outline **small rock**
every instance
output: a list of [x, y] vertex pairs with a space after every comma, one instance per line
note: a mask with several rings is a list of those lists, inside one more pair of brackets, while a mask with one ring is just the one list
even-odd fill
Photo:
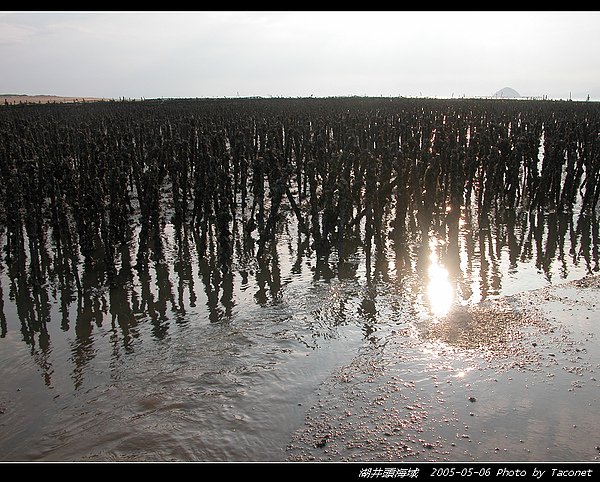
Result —
[[316, 447], [321, 448], [325, 447], [326, 443], [327, 443], [328, 435], [327, 435], [321, 439], [321, 440], [316, 443]]
[[467, 399], [471, 402], [475, 402], [476, 400], [476, 398], [472, 396], [471, 396]]

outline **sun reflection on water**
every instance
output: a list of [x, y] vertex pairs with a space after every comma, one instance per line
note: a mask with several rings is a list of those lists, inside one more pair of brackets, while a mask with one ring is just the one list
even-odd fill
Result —
[[429, 281], [427, 287], [427, 292], [431, 311], [434, 316], [439, 317], [445, 316], [449, 311], [454, 300], [454, 290], [449, 280], [449, 272], [440, 263], [436, 250], [438, 242], [433, 237], [430, 241], [430, 247], [431, 251], [430, 258], [430, 264], [428, 270]]

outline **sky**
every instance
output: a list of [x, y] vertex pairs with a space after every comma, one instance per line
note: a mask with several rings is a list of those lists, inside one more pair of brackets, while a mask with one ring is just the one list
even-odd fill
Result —
[[504, 87], [511, 87], [525, 97], [600, 100], [600, 11], [184, 11], [0, 11], [0, 94], [16, 94], [122, 98], [223, 97], [319, 97], [342, 96], [467, 97], [490, 96]]

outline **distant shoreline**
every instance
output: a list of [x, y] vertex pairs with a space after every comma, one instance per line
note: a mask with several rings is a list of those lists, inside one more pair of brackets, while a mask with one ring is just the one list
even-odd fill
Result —
[[88, 102], [107, 101], [114, 100], [107, 98], [85, 97], [80, 97], [74, 96], [70, 97], [51, 95], [38, 95], [16, 94], [0, 94], [0, 105], [5, 105], [24, 104], [67, 103]]
[[[264, 97], [260, 96], [238, 97], [181, 97], [133, 98], [110, 98], [67, 96], [47, 95], [11, 94], [0, 94], [0, 107], [8, 105], [27, 105], [44, 104], [81, 103], [125, 101], [148, 101], [197, 100], [223, 100], [294, 99], [303, 99], [302, 97]], [[408, 99], [439, 100], [495, 100], [518, 101], [539, 101], [562, 102], [566, 99], [552, 99], [544, 97], [528, 97], [526, 96], [514, 97], [490, 96], [486, 97], [453, 97], [449, 98], [445, 97], [417, 97], [392, 96], [384, 98]], [[382, 98], [375, 96], [355, 96], [311, 97], [304, 97], [304, 99], [336, 99], [369, 98]], [[596, 102], [598, 101], [587, 99], [589, 100], [574, 100], [574, 102]], [[568, 99], [569, 103], [573, 99]]]

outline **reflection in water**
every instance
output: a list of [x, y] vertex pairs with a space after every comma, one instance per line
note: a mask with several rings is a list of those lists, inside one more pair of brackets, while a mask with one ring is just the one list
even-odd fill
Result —
[[[254, 296], [257, 303], [261, 306], [265, 306], [268, 304], [279, 304], [282, 300], [282, 292], [281, 275], [279, 265], [279, 258], [276, 250], [272, 249], [268, 258], [258, 258], [258, 268], [256, 271], [256, 285], [258, 288]], [[228, 298], [226, 302], [232, 302]]]
[[429, 280], [427, 286], [427, 291], [430, 308], [434, 316], [441, 317], [447, 314], [450, 309], [455, 298], [454, 290], [450, 282], [448, 270], [441, 265], [438, 258], [437, 249], [438, 240], [432, 238], [430, 242], [431, 249], [430, 260], [430, 265], [428, 271]]
[[[286, 293], [291, 292], [305, 296], [308, 288], [299, 288], [310, 279], [310, 285], [338, 283], [334, 305], [320, 312], [318, 323], [309, 325], [317, 338], [333, 327], [355, 322], [361, 323], [364, 337], [369, 339], [389, 317], [381, 312], [392, 295], [414, 306], [423, 300], [432, 316], [443, 317], [454, 304], [471, 304], [493, 297], [596, 271], [599, 267], [597, 215], [593, 212], [569, 213], [504, 210], [480, 214], [468, 210], [452, 209], [431, 217], [429, 230], [422, 226], [416, 233], [406, 232], [404, 240], [390, 239], [370, 256], [365, 256], [364, 247], [353, 238], [339, 246], [343, 257], [335, 250], [317, 255], [303, 235], [297, 235], [295, 216], [281, 219], [284, 225], [277, 242], [265, 245], [265, 254], [259, 259], [252, 258], [247, 241], [237, 240], [237, 258], [230, 269], [220, 269], [210, 251], [191, 249], [198, 246], [196, 233], [166, 225], [161, 243], [146, 239], [145, 256], [131, 265], [135, 245], [126, 243], [119, 247], [115, 273], [108, 283], [103, 263], [85, 262], [78, 276], [71, 274], [63, 251], [39, 266], [47, 273], [47, 284], [31, 285], [24, 274], [25, 252], [8, 263], [2, 273], [0, 316], [1, 334], [3, 338], [16, 327], [6, 314], [7, 309], [16, 314], [22, 339], [29, 346], [48, 386], [52, 385], [52, 338], [59, 336], [52, 319], [58, 317], [60, 331], [75, 335], [70, 341], [72, 376], [75, 388], [81, 387], [89, 367], [100, 351], [98, 334], [108, 329], [114, 357], [133, 352], [136, 344], [145, 342], [144, 325], [148, 322], [150, 335], [157, 340], [165, 339], [177, 325], [182, 328], [193, 320], [204, 319], [211, 323], [230, 321], [253, 304], [264, 309], [279, 309], [285, 312], [291, 300]], [[201, 295], [195, 288], [199, 285], [203, 287]], [[167, 234], [174, 234], [171, 245]]]
[[6, 317], [4, 311], [4, 297], [2, 285], [2, 276], [0, 276], [0, 338], [5, 338], [7, 333], [7, 328]]

